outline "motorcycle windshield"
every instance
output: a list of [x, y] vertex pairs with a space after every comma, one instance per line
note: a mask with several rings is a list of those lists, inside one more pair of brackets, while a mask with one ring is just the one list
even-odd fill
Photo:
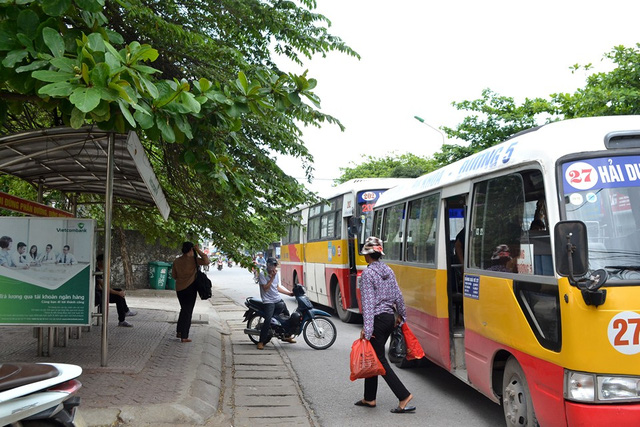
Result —
[[591, 271], [603, 268], [609, 273], [609, 282], [628, 280], [640, 280], [640, 156], [619, 156], [587, 159], [568, 162], [562, 165], [564, 206], [567, 220], [582, 220], [587, 226], [589, 254], [589, 267]]

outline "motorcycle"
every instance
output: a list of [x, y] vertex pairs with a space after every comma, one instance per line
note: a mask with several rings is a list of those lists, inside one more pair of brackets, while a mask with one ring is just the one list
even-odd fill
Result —
[[82, 372], [82, 368], [76, 365], [62, 364], [28, 363], [1, 363], [0, 368], [0, 425], [25, 426], [57, 426], [72, 427], [76, 426], [75, 421], [76, 411], [81, 399], [75, 395], [81, 387], [81, 383], [76, 379]]
[[[297, 336], [302, 334], [305, 341], [311, 348], [318, 350], [328, 349], [335, 341], [337, 337], [337, 329], [330, 319], [331, 315], [324, 311], [314, 308], [311, 302], [305, 294], [304, 288], [300, 285], [294, 285], [293, 292], [298, 305], [295, 311], [288, 317], [282, 314], [272, 318], [268, 337], [268, 341], [272, 338], [284, 339], [293, 335]], [[247, 310], [244, 314], [244, 320], [248, 323], [244, 331], [253, 343], [258, 343], [261, 329], [263, 324], [264, 316], [263, 304], [261, 300], [253, 297], [248, 297], [245, 302]]]
[[230, 269], [233, 265], [233, 264], [231, 260], [230, 259], [227, 263], [227, 265]]
[[217, 263], [217, 268], [220, 272], [223, 268], [223, 262], [222, 260], [218, 260]]

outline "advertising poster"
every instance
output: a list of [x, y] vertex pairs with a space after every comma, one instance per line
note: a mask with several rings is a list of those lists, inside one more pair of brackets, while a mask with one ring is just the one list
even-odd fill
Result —
[[90, 312], [94, 304], [93, 291], [94, 284], [92, 278], [95, 221], [91, 219], [0, 217], [0, 325], [88, 325], [90, 321]]

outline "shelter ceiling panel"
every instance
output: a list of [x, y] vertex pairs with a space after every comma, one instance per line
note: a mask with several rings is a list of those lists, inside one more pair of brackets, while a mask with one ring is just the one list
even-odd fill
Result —
[[[19, 177], [35, 185], [42, 183], [45, 188], [58, 190], [67, 193], [81, 193], [104, 194], [107, 182], [107, 170], [109, 133], [93, 127], [74, 129], [66, 127], [59, 127], [21, 133], [0, 137], [0, 172]], [[114, 196], [151, 204], [157, 204], [140, 172], [139, 165], [130, 152], [127, 144], [131, 143], [129, 134], [115, 134], [115, 145], [113, 154], [114, 166], [113, 192]], [[134, 143], [140, 144], [136, 136]]]

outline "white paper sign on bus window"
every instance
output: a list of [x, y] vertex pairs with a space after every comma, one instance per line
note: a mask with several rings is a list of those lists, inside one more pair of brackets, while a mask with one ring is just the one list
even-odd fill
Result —
[[95, 222], [89, 219], [34, 218], [14, 217], [0, 217], [0, 324], [11, 325], [23, 324], [32, 325], [88, 325], [90, 320], [90, 312], [94, 304], [92, 272]]

